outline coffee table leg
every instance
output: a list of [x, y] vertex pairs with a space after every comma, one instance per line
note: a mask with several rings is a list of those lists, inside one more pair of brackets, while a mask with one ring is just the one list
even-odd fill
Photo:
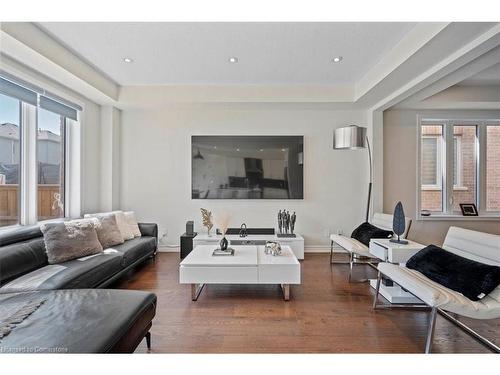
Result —
[[192, 301], [197, 301], [198, 298], [205, 284], [191, 284], [191, 295]]
[[290, 297], [290, 284], [281, 284], [282, 292], [283, 292], [283, 296], [285, 301], [289, 301]]

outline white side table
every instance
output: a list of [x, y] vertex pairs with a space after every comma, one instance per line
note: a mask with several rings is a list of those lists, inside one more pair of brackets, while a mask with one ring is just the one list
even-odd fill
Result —
[[[388, 262], [398, 264], [405, 264], [412, 256], [425, 247], [426, 246], [410, 240], [409, 239], [406, 245], [390, 242], [390, 239], [371, 239], [369, 246], [369, 250], [371, 254], [385, 262]], [[412, 304], [423, 303], [418, 299], [411, 294], [403, 290], [399, 285], [395, 284], [390, 286], [383, 283], [380, 284], [380, 294], [392, 304]], [[371, 287], [376, 288], [377, 280], [373, 279], [370, 282]]]

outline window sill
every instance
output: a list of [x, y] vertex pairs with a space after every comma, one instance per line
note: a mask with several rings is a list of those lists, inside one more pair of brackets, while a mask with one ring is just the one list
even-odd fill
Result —
[[436, 185], [437, 186], [429, 185], [424, 185], [426, 186], [422, 186], [421, 189], [423, 191], [441, 191], [442, 189], [441, 187]]
[[[428, 185], [430, 186], [424, 186], [420, 189], [423, 191], [441, 191], [442, 189], [442, 187], [438, 186], [434, 186]], [[468, 187], [464, 186], [454, 186], [453, 189], [455, 191], [468, 191], [469, 189]]]
[[34, 224], [15, 224], [7, 226], [1, 227], [0, 228], [0, 234], [3, 234], [9, 232], [18, 230], [22, 228], [27, 228], [35, 226], [40, 226], [41, 224], [48, 223], [57, 222], [68, 221], [71, 219], [62, 217], [60, 218], [56, 218], [39, 221]]
[[486, 214], [475, 216], [464, 216], [460, 214], [434, 214], [430, 216], [426, 216], [418, 215], [418, 221], [500, 221], [500, 214], [494, 215], [496, 214]]

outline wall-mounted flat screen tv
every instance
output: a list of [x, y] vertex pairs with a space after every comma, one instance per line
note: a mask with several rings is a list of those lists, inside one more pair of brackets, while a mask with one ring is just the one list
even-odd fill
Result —
[[303, 192], [304, 140], [303, 136], [192, 136], [192, 199], [303, 199]]

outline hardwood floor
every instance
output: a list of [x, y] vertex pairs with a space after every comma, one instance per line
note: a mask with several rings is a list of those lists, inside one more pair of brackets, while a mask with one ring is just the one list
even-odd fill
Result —
[[[302, 284], [291, 288], [291, 301], [283, 301], [280, 286], [244, 285], [209, 285], [204, 288], [197, 302], [192, 302], [190, 286], [178, 284], [179, 255], [175, 253], [159, 253], [155, 261], [149, 261], [116, 283], [114, 288], [146, 290], [156, 293], [158, 297], [157, 311], [152, 331], [152, 353], [423, 353], [427, 324], [427, 312], [406, 310], [390, 311], [371, 311], [373, 291], [367, 283], [347, 283], [348, 266], [343, 265], [329, 265], [329, 254], [306, 254], [306, 259], [302, 263]], [[437, 353], [491, 353], [488, 349], [438, 315], [433, 351]], [[500, 344], [500, 320], [467, 323], [489, 338]], [[146, 345], [143, 341], [136, 352], [146, 352]]]

